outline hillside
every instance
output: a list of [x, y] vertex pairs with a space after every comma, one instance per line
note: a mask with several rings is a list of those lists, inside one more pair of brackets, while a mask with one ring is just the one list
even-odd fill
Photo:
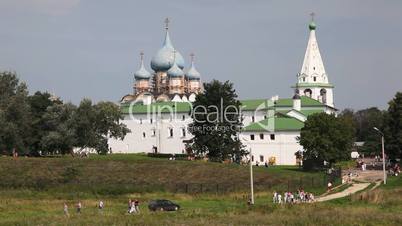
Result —
[[[73, 158], [69, 156], [56, 158], [21, 158], [14, 160], [9, 157], [0, 157], [0, 187], [27, 188], [33, 188], [39, 190], [45, 190], [50, 189], [62, 191], [89, 191], [94, 193], [117, 194], [127, 193], [135, 191], [141, 192], [146, 191], [166, 191], [186, 193], [201, 192], [224, 192], [238, 190], [247, 190], [249, 186], [249, 167], [235, 164], [227, 164], [182, 160], [170, 161], [166, 159], [152, 158], [138, 154], [113, 154], [115, 155], [103, 156], [93, 155], [88, 158]], [[301, 186], [313, 189], [324, 189], [326, 177], [321, 173], [306, 173], [293, 166], [277, 166], [269, 168], [259, 167], [254, 167], [254, 177], [257, 191], [269, 188], [287, 189], [288, 186], [294, 188]]]

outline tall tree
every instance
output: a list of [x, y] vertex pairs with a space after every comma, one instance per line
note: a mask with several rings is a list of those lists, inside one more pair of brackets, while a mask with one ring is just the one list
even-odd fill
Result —
[[314, 162], [320, 165], [325, 161], [331, 164], [338, 161], [351, 159], [350, 158], [351, 149], [354, 141], [354, 129], [350, 122], [344, 118], [336, 118], [335, 116], [324, 113], [314, 114], [308, 117], [298, 139], [305, 151], [303, 154], [303, 160], [307, 162]]
[[73, 117], [73, 123], [74, 121], [76, 147], [83, 149], [88, 148], [93, 148], [99, 153], [106, 154], [108, 150], [107, 140], [109, 136], [118, 139], [123, 139], [130, 130], [123, 124], [119, 122], [122, 118], [120, 109], [116, 104], [109, 102], [101, 102], [95, 105], [88, 99], [84, 99], [78, 107]]
[[398, 158], [402, 158], [402, 92], [397, 92], [395, 96], [389, 103], [389, 105], [386, 120], [386, 127], [385, 131], [386, 139], [386, 151], [390, 158], [393, 159]]
[[65, 104], [61, 103], [55, 103], [55, 104], [47, 108], [45, 112], [42, 117], [43, 123], [42, 131], [43, 135], [40, 142], [40, 149], [44, 155], [49, 154], [66, 154], [71, 153], [76, 142], [76, 132], [74, 127], [73, 116], [76, 110], [76, 106], [70, 103]]
[[206, 156], [212, 161], [221, 161], [232, 158], [232, 159], [239, 160], [247, 153], [244, 149], [237, 135], [242, 124], [240, 113], [240, 103], [237, 99], [237, 95], [233, 87], [233, 84], [227, 81], [222, 83], [214, 79], [212, 82], [204, 84], [204, 92], [198, 95], [193, 105], [193, 111], [191, 115], [194, 121], [189, 126], [189, 130], [194, 136], [191, 147], [199, 156]]
[[361, 152], [368, 154], [379, 154], [381, 151], [381, 144], [380, 139], [377, 132], [372, 128], [376, 127], [382, 130], [384, 129], [384, 122], [385, 112], [382, 111], [375, 107], [365, 109], [354, 112], [354, 111], [350, 109], [346, 109], [339, 114], [339, 117], [344, 119], [350, 122], [350, 124], [354, 126], [355, 130], [355, 141], [364, 141], [364, 146], [357, 151]]
[[0, 72], [0, 151], [10, 154], [14, 148], [20, 153], [29, 153], [29, 139], [31, 135], [31, 121], [30, 106], [28, 102], [28, 91], [25, 83], [20, 82], [15, 73], [11, 72]]
[[46, 135], [45, 122], [43, 116], [46, 113], [47, 109], [55, 104], [62, 104], [62, 102], [58, 100], [52, 100], [50, 93], [37, 91], [35, 94], [28, 97], [28, 101], [30, 105], [32, 121], [31, 120], [32, 134], [30, 138], [31, 155], [35, 155], [36, 156], [40, 154], [41, 148], [41, 143], [42, 137]]

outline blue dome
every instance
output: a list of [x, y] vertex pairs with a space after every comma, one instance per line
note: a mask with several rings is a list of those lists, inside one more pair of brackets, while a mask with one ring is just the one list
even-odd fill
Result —
[[172, 67], [167, 71], [167, 75], [170, 77], [180, 77], [184, 76], [184, 73], [182, 69], [180, 68], [179, 67], [175, 62]]
[[189, 80], [199, 80], [201, 76], [199, 72], [195, 69], [194, 62], [192, 61], [190, 69], [187, 71], [186, 76]]
[[141, 60], [140, 69], [134, 73], [134, 76], [136, 80], [146, 79], [150, 79], [151, 75], [151, 73], [146, 70], [143, 63], [143, 54], [141, 54]]
[[151, 63], [151, 68], [155, 71], [166, 71], [173, 66], [171, 65], [175, 58], [175, 62], [179, 68], [183, 69], [185, 64], [184, 60], [182, 56], [179, 52], [176, 51], [176, 58], [173, 53], [175, 50], [170, 40], [169, 34], [167, 30], [166, 32], [165, 41], [164, 39], [163, 47], [157, 51], [156, 55], [152, 58]]

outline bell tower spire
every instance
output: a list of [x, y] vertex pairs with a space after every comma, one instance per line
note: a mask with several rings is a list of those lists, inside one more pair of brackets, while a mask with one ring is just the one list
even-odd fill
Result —
[[332, 92], [333, 86], [329, 83], [327, 75], [317, 42], [316, 35], [316, 29], [317, 27], [314, 20], [315, 18], [315, 13], [310, 13], [311, 20], [308, 26], [310, 32], [307, 46], [301, 70], [298, 74], [297, 78], [298, 80], [295, 88], [299, 90], [301, 96], [307, 96], [320, 101], [325, 104], [333, 107], [333, 96]]

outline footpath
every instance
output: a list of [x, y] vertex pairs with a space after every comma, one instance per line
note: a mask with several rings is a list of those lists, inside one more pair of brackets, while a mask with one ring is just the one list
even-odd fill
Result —
[[326, 195], [319, 197], [317, 197], [315, 201], [317, 202], [321, 202], [340, 198], [345, 197], [365, 189], [372, 183], [376, 183], [375, 187], [371, 188], [373, 189], [380, 185], [381, 183], [382, 175], [382, 171], [378, 170], [370, 170], [364, 171], [358, 170], [354, 170], [350, 173], [354, 174], [351, 186], [344, 190], [336, 193]]

